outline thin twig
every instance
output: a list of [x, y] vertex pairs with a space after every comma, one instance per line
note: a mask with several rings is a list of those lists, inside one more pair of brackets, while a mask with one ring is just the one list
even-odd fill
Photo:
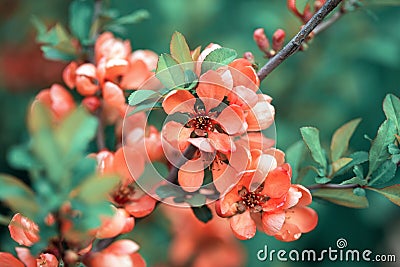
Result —
[[277, 67], [286, 59], [297, 51], [298, 51], [301, 46], [301, 44], [305, 41], [307, 37], [322, 21], [335, 7], [344, 0], [328, 0], [323, 6], [302, 28], [292, 39], [286, 46], [273, 57], [259, 70], [257, 74], [261, 81], [265, 79], [269, 73], [270, 73]]
[[104, 125], [102, 117], [102, 107], [99, 107], [96, 112], [96, 116], [98, 119], [98, 127], [97, 129], [96, 140], [98, 151], [100, 151], [106, 148], [105, 142], [104, 129]]
[[336, 184], [314, 184], [316, 185], [311, 185], [306, 187], [310, 190], [323, 189], [346, 189], [360, 187], [360, 185], [358, 184], [348, 184], [344, 185]]
[[312, 32], [314, 35], [318, 35], [319, 34], [328, 28], [338, 20], [345, 14], [345, 11], [342, 7], [339, 11], [334, 14], [328, 19], [317, 26]]

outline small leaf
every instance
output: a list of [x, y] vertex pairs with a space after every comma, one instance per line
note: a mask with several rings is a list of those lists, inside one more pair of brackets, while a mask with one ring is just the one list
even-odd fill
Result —
[[20, 212], [26, 215], [26, 216], [33, 217], [35, 213], [39, 210], [39, 207], [35, 201], [35, 195], [33, 191], [25, 184], [17, 178], [9, 175], [4, 174], [0, 174], [0, 200], [4, 202], [8, 207], [15, 212]]
[[333, 176], [334, 177], [340, 175], [341, 175], [356, 165], [358, 165], [364, 163], [368, 161], [368, 153], [364, 151], [357, 151], [350, 155], [349, 157], [353, 159], [353, 160], [336, 172]]
[[353, 134], [355, 130], [361, 121], [361, 119], [355, 119], [345, 124], [335, 131], [335, 132], [332, 138], [331, 145], [331, 158], [333, 162], [337, 161], [347, 150], [348, 149], [349, 141]]
[[161, 81], [163, 85], [169, 89], [173, 89], [177, 87], [183, 87], [185, 84], [185, 77], [183, 69], [178, 64], [170, 55], [166, 54], [162, 54], [159, 58], [158, 60], [156, 72], [156, 77]]
[[391, 155], [400, 154], [400, 150], [395, 144], [391, 144], [388, 146], [388, 150]]
[[133, 111], [132, 111], [127, 115], [129, 116], [133, 115], [139, 112], [146, 111], [162, 107], [162, 103], [158, 102], [154, 103], [150, 103], [142, 104], [136, 106]]
[[353, 189], [349, 188], [345, 189], [330, 189], [325, 188], [321, 189], [317, 189], [312, 191], [313, 198], [314, 197], [320, 198], [329, 201], [335, 204], [352, 208], [366, 208], [369, 206], [367, 198], [364, 196], [358, 196], [353, 193]]
[[49, 46], [43, 45], [42, 44], [41, 49], [45, 58], [51, 60], [52, 60], [71, 61], [76, 59], [76, 55], [68, 53], [63, 52], [53, 46]]
[[362, 188], [356, 187], [358, 188], [354, 188], [353, 191], [353, 192], [356, 196], [365, 197], [366, 195], [366, 193], [364, 189]]
[[395, 124], [397, 128], [397, 132], [400, 133], [400, 99], [394, 95], [392, 94], [388, 94], [385, 98], [385, 99], [383, 103], [383, 109], [387, 118], [388, 119], [392, 120]]
[[367, 184], [367, 181], [366, 180], [359, 177], [353, 177], [353, 178], [346, 180], [341, 183], [340, 184], [340, 185], [357, 184], [361, 186], [363, 186]]
[[334, 162], [332, 164], [333, 173], [335, 173], [341, 169], [353, 160], [352, 158], [347, 158], [343, 157], [345, 158], [340, 158], [338, 159]]
[[369, 154], [369, 170], [368, 177], [389, 157], [388, 145], [394, 142], [396, 130], [395, 125], [389, 118], [388, 120], [384, 121], [380, 127], [379, 127], [377, 135], [371, 146]]
[[354, 174], [361, 179], [364, 179], [364, 174], [363, 169], [361, 165], [356, 165], [355, 167], [354, 165], [353, 172]]
[[371, 178], [369, 185], [380, 185], [391, 181], [394, 177], [396, 172], [397, 166], [391, 160], [387, 160], [374, 172], [372, 173]]
[[92, 25], [92, 21], [94, 12], [94, 5], [95, 5], [93, 0], [75, 0], [70, 4], [69, 11], [69, 26], [72, 33], [75, 36], [81, 41], [88, 39], [90, 31]]
[[56, 131], [57, 142], [61, 148], [64, 158], [75, 157], [80, 154], [84, 153], [90, 141], [95, 137], [97, 129], [98, 122], [96, 118], [92, 116], [82, 107], [75, 110], [64, 119], [61, 124]]
[[331, 181], [331, 179], [327, 177], [319, 177], [319, 176], [315, 178], [315, 182], [319, 184], [325, 184]]
[[319, 134], [319, 130], [313, 127], [302, 127], [300, 130], [304, 141], [311, 153], [311, 155], [315, 162], [316, 162], [326, 170], [327, 164], [325, 156], [322, 148], [320, 142]]
[[209, 70], [215, 70], [222, 66], [223, 65], [227, 65], [233, 61], [237, 56], [237, 52], [235, 50], [227, 48], [222, 47], [214, 50], [207, 55], [202, 64], [201, 73], [205, 73]]
[[85, 180], [75, 189], [71, 193], [71, 198], [77, 198], [87, 204], [95, 204], [107, 200], [108, 195], [114, 188], [120, 180], [118, 177], [102, 177], [94, 175], [90, 177]]
[[7, 155], [8, 156], [7, 158], [9, 163], [13, 168], [20, 169], [28, 170], [33, 169], [39, 169], [41, 168], [40, 163], [35, 160], [32, 156], [29, 151], [28, 145], [26, 144], [22, 144], [24, 145], [19, 145], [11, 148]]
[[304, 144], [301, 140], [291, 145], [286, 151], [285, 155], [287, 163], [291, 164], [292, 170], [292, 179], [296, 180], [297, 178], [299, 167], [304, 154]]
[[191, 56], [189, 47], [186, 41], [184, 36], [180, 33], [176, 31], [172, 36], [171, 42], [170, 45], [170, 50], [172, 58], [176, 60], [179, 63], [192, 62], [192, 58]]
[[147, 10], [143, 9], [139, 9], [141, 10], [137, 10], [127, 15], [121, 17], [117, 19], [111, 21], [109, 24], [115, 25], [120, 26], [118, 25], [134, 24], [139, 23], [149, 18], [150, 18], [150, 14]]
[[381, 194], [387, 198], [392, 202], [397, 205], [400, 206], [400, 185], [398, 184], [391, 186], [380, 189], [369, 187], [365, 187], [368, 189], [376, 192]]
[[203, 206], [205, 204], [206, 200], [206, 196], [202, 194], [197, 193], [190, 196], [190, 198], [188, 198], [187, 197], [186, 202], [192, 206], [190, 207], [194, 207]]
[[156, 190], [157, 195], [161, 198], [176, 197], [182, 197], [186, 194], [182, 191], [184, 190], [180, 190], [175, 186], [171, 185], [167, 184], [169, 185], [163, 185], [158, 187]]
[[211, 220], [213, 216], [211, 211], [209, 207], [206, 205], [202, 205], [204, 206], [196, 207], [191, 207], [191, 208], [194, 213], [194, 214], [197, 218], [198, 219], [204, 223], [206, 223], [210, 220]]
[[159, 95], [157, 92], [150, 90], [138, 90], [136, 91], [135, 91], [129, 96], [128, 101], [129, 105], [134, 106], [139, 104], [147, 100], [152, 98], [159, 97]]

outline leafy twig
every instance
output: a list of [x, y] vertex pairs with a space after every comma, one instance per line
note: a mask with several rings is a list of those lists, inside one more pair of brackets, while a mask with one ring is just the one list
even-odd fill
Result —
[[314, 184], [316, 185], [311, 185], [306, 187], [310, 190], [323, 189], [344, 189], [360, 187], [360, 185], [358, 184], [347, 184], [343, 185], [337, 184]]
[[298, 51], [302, 44], [313, 30], [318, 26], [327, 15], [337, 7], [342, 0], [328, 0], [323, 6], [302, 28], [283, 49], [279, 52], [273, 57], [259, 70], [257, 74], [261, 81], [265, 79], [268, 75], [286, 59], [297, 51]]

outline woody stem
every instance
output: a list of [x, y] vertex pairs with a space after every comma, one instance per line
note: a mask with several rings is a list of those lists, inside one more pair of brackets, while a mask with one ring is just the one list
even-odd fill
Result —
[[316, 12], [313, 16], [302, 28], [291, 40], [286, 46], [273, 57], [259, 70], [257, 74], [261, 82], [263, 80], [276, 68], [285, 60], [299, 50], [302, 44], [314, 29], [322, 22], [324, 18], [336, 8], [343, 0], [328, 0], [317, 13]]

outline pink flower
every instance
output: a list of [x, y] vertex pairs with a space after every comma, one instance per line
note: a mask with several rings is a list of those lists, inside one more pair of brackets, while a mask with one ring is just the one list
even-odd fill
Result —
[[99, 252], [91, 253], [83, 262], [89, 267], [108, 267], [112, 266], [125, 267], [145, 267], [146, 265], [145, 261], [137, 251], [139, 250], [139, 246], [135, 242], [128, 240], [123, 239], [116, 241], [106, 248]]
[[8, 226], [12, 239], [21, 245], [27, 246], [31, 246], [40, 240], [39, 232], [39, 228], [37, 224], [28, 218], [23, 216], [19, 212], [13, 216]]

